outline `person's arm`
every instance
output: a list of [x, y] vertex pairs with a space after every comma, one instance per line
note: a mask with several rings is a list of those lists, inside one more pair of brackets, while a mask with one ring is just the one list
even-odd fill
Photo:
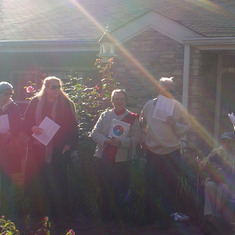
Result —
[[143, 150], [147, 150], [148, 148], [146, 144], [146, 138], [148, 130], [148, 125], [146, 120], [146, 116], [145, 109], [147, 105], [147, 103], [143, 108], [143, 110], [141, 112], [139, 120], [140, 120], [140, 143]]
[[63, 155], [66, 152], [76, 149], [78, 144], [79, 138], [78, 127], [78, 123], [76, 115], [76, 110], [74, 105], [71, 101], [67, 100], [62, 101], [65, 102], [64, 109], [59, 111], [58, 116], [59, 114], [60, 118], [58, 121], [61, 127], [60, 128], [58, 133], [61, 138], [61, 146]]
[[108, 139], [107, 136], [102, 133], [103, 127], [103, 126], [105, 123], [103, 122], [104, 114], [103, 112], [100, 116], [93, 129], [90, 136], [91, 136], [94, 141], [98, 144], [102, 146], [104, 146], [106, 140]]
[[[181, 137], [185, 135], [186, 133], [191, 127], [189, 119], [188, 112], [179, 104], [176, 106], [179, 118], [178, 120], [177, 120], [172, 117], [168, 117], [168, 121], [170, 125], [171, 125], [174, 130], [176, 134], [176, 135]], [[170, 122], [169, 120], [170, 118]]]

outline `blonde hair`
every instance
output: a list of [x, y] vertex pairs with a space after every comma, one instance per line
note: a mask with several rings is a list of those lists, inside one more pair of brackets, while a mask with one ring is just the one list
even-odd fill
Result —
[[59, 91], [59, 97], [63, 99], [63, 100], [67, 100], [70, 101], [73, 106], [75, 112], [76, 109], [74, 103], [63, 90], [62, 87], [63, 83], [60, 78], [53, 76], [49, 76], [47, 77], [43, 80], [42, 86], [40, 90], [35, 97], [38, 97], [40, 100], [45, 94], [45, 88], [49, 86], [52, 81], [56, 81], [58, 82], [60, 86]]
[[60, 87], [60, 93], [64, 93], [62, 89], [62, 84], [63, 84], [61, 80], [58, 78], [54, 76], [48, 76], [50, 77], [46, 77], [43, 81], [42, 86], [39, 92], [38, 92], [36, 96], [40, 98], [43, 96], [44, 96], [45, 92], [45, 88], [53, 81], [57, 81], [59, 83]]

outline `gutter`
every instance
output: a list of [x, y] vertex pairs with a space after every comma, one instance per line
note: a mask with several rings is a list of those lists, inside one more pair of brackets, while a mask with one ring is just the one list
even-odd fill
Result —
[[55, 52], [84, 51], [99, 52], [100, 48], [99, 43], [98, 45], [98, 40], [28, 40], [26, 41], [0, 41], [0, 53], [15, 52]]

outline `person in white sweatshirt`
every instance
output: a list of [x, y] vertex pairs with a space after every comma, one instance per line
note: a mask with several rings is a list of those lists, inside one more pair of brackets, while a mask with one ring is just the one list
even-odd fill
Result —
[[[170, 214], [174, 212], [175, 202], [177, 191], [177, 180], [181, 173], [181, 166], [180, 147], [182, 138], [190, 127], [188, 115], [180, 103], [175, 100], [172, 95], [174, 88], [173, 78], [162, 77], [159, 81], [158, 93], [160, 93], [158, 97], [147, 102], [144, 106], [140, 116], [142, 133], [141, 136], [142, 147], [146, 152], [145, 181], [145, 199], [146, 215], [148, 223], [152, 223], [159, 219], [162, 228], [167, 228], [170, 220]], [[173, 111], [169, 116], [164, 114], [166, 106], [160, 108], [155, 110], [156, 105], [159, 105], [161, 101], [170, 103]]]

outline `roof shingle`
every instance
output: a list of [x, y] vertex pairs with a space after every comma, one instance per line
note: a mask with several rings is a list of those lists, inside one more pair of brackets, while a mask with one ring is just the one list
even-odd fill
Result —
[[75, 0], [1, 0], [0, 5], [0, 41], [17, 40], [98, 40], [102, 33], [100, 29], [91, 21], [77, 5], [80, 4], [90, 16], [104, 28], [108, 23], [110, 31], [114, 31], [120, 27], [150, 11], [154, 11], [172, 20], [193, 31], [206, 37], [235, 37], [235, 1], [225, 0], [202, 1], [188, 0], [128, 0], [88, 0], [79, 0], [74, 4]]

